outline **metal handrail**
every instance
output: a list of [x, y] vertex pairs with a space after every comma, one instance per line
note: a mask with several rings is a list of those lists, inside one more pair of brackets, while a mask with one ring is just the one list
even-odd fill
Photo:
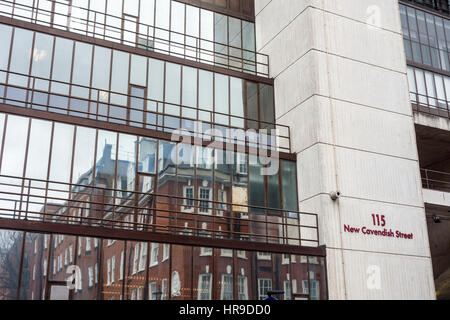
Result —
[[446, 172], [437, 171], [428, 169], [421, 169], [422, 184], [425, 189], [437, 190], [446, 192], [450, 192], [450, 173]]
[[[159, 52], [170, 55], [182, 57], [186, 59], [222, 67], [233, 70], [264, 77], [269, 77], [269, 60], [268, 55], [262, 54], [255, 51], [233, 46], [226, 44], [197, 37], [190, 36], [186, 34], [146, 24], [130, 19], [125, 16], [121, 17], [108, 14], [81, 7], [70, 5], [67, 3], [53, 1], [59, 5], [85, 11], [85, 17], [94, 17], [93, 21], [27, 5], [17, 4], [11, 1], [0, 0], [0, 4], [11, 9], [11, 13], [0, 9], [0, 15], [11, 17], [42, 25], [49, 26], [92, 37], [115, 42], [119, 42], [126, 45]], [[108, 25], [97, 21], [97, 16], [104, 17], [108, 17], [114, 20], [120, 20], [122, 25], [127, 22], [136, 24], [136, 30], [131, 31], [116, 25]], [[30, 12], [36, 16], [34, 18], [18, 14], [12, 11], [13, 6]], [[54, 20], [52, 16], [61, 16], [67, 19], [67, 25], [56, 24]], [[128, 32], [133, 33], [136, 37], [132, 41], [125, 39], [124, 34]], [[204, 48], [206, 47], [218, 47], [226, 49], [226, 53], [220, 51]], [[155, 35], [159, 30], [161, 34], [167, 33], [168, 39], [160, 38]], [[87, 27], [83, 29], [71, 26], [71, 24], [82, 24]], [[183, 42], [173, 41], [173, 36], [178, 37], [183, 37]], [[47, 16], [51, 21], [46, 21], [39, 18], [42, 15]], [[138, 32], [140, 28], [147, 29], [147, 34]], [[139, 43], [139, 39], [144, 39], [146, 44]], [[103, 30], [103, 33], [97, 33], [97, 29]], [[233, 52], [240, 52], [240, 55], [234, 55]], [[152, 30], [153, 35], [149, 35], [149, 30]], [[150, 41], [153, 41], [153, 46], [149, 46]], [[195, 43], [195, 46], [187, 43], [189, 42]], [[181, 49], [183, 54], [177, 52]], [[195, 51], [194, 55], [188, 54]], [[88, 30], [93, 28], [93, 32]], [[106, 31], [111, 32], [106, 35]], [[155, 46], [156, 43], [159, 47]]]
[[[215, 111], [209, 111], [194, 107], [178, 104], [169, 103], [144, 97], [127, 94], [54, 80], [4, 70], [0, 68], [0, 73], [17, 75], [29, 78], [31, 84], [37, 80], [41, 80], [89, 90], [94, 90], [107, 93], [109, 98], [112, 95], [125, 97], [128, 102], [130, 98], [138, 99], [146, 102], [146, 106], [154, 104], [156, 111], [134, 108], [128, 105], [127, 106], [115, 104], [109, 101], [103, 101], [99, 99], [82, 98], [68, 94], [52, 93], [48, 91], [14, 85], [0, 83], [0, 86], [4, 85], [6, 89], [9, 87], [26, 91], [26, 101], [17, 99], [11, 97], [7, 97], [7, 89], [0, 99], [0, 103], [4, 103], [9, 104], [14, 103], [23, 104], [24, 107], [31, 108], [40, 107], [49, 112], [54, 109], [59, 114], [64, 113], [79, 117], [99, 120], [113, 123], [126, 124], [137, 127], [150, 128], [159, 131], [170, 132], [180, 129], [186, 130], [189, 134], [200, 135], [206, 140], [221, 140], [227, 142], [235, 143], [253, 147], [264, 147], [270, 150], [277, 150], [290, 153], [290, 131], [288, 126], [269, 122], [250, 119], [240, 116], [233, 115]], [[275, 135], [269, 129], [264, 136], [255, 129], [256, 136], [252, 139], [244, 136], [242, 140], [239, 136], [234, 137], [220, 136], [216, 135], [216, 131], [209, 133], [192, 131], [188, 128], [172, 127], [166, 125], [158, 122], [152, 123], [146, 122], [144, 116], [153, 115], [156, 120], [162, 117], [168, 117], [177, 119], [180, 123], [184, 120], [195, 122], [200, 121], [212, 128], [223, 128], [233, 130], [246, 130], [247, 122], [258, 122], [264, 126], [270, 127], [278, 129]], [[87, 112], [75, 109], [71, 110], [68, 102], [67, 107], [50, 105], [46, 103], [41, 103], [33, 101], [34, 93], [48, 95], [48, 102], [51, 96], [65, 98], [84, 102], [87, 107]], [[230, 117], [230, 122], [238, 120], [243, 122], [244, 127], [238, 127], [230, 125], [221, 124], [213, 121], [204, 121], [183, 116], [182, 109], [195, 111], [200, 110], [209, 113], [211, 119], [215, 119], [221, 117]], [[102, 114], [96, 107], [96, 113], [92, 113], [90, 108], [91, 104], [101, 104], [121, 110], [126, 113], [129, 111], [134, 111], [142, 114], [143, 121], [122, 118], [108, 114]], [[180, 108], [180, 116], [158, 111], [158, 106], [174, 106]]]
[[[116, 229], [131, 229], [155, 233], [176, 234], [187, 232], [195, 236], [225, 239], [239, 239], [243, 237], [259, 242], [289, 244], [295, 241], [319, 245], [317, 214], [315, 214], [277, 208], [272, 208], [192, 198], [153, 192], [129, 191], [98, 186], [73, 184], [47, 180], [0, 175], [0, 216], [5, 218], [68, 224], [85, 225]], [[90, 204], [90, 213], [87, 217], [77, 214], [79, 208], [86, 209], [85, 204]], [[71, 194], [75, 187], [84, 187], [85, 191]], [[182, 210], [186, 205], [186, 200], [194, 202], [188, 204], [192, 211]], [[199, 223], [207, 223], [207, 228], [199, 227]], [[304, 235], [307, 229], [311, 230], [310, 237]], [[149, 198], [153, 199], [151, 206], [147, 206]], [[126, 197], [117, 196], [123, 192], [127, 193]], [[199, 209], [206, 209], [209, 213], [202, 213]], [[14, 201], [14, 207], [7, 204]], [[38, 187], [44, 183], [47, 187]], [[182, 222], [189, 224], [187, 228]]]
[[[446, 116], [450, 118], [450, 102], [447, 100], [440, 99], [436, 97], [431, 97], [427, 95], [416, 93], [418, 92], [410, 92], [410, 99], [414, 109], [420, 112], [431, 114], [442, 116]], [[436, 103], [429, 103], [433, 101]]]

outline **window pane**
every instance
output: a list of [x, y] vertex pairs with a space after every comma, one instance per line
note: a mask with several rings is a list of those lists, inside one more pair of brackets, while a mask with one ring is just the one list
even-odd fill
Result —
[[[11, 56], [10, 69], [11, 72], [15, 72], [21, 74], [28, 74], [30, 65], [30, 58], [33, 35], [33, 32], [26, 30], [15, 28], [14, 39]], [[27, 86], [27, 77], [22, 76], [18, 75], [10, 74], [9, 79], [9, 83], [21, 86]]]
[[50, 180], [59, 182], [63, 182], [70, 183], [70, 178], [72, 155], [73, 138], [74, 130], [74, 126], [59, 123], [55, 123], [54, 130], [52, 150], [50, 170]]
[[[119, 134], [118, 160], [117, 173], [118, 178], [117, 189], [131, 191], [135, 189], [135, 182], [136, 160], [136, 155], [137, 137], [131, 135]], [[119, 178], [121, 179], [119, 184]]]
[[139, 144], [139, 172], [154, 174], [156, 169], [156, 153], [157, 141], [153, 139], [145, 138], [141, 137]]
[[92, 87], [100, 89], [109, 90], [110, 74], [111, 62], [111, 50], [97, 46], [95, 48], [93, 67], [92, 83]]
[[45, 78], [49, 78], [50, 76], [51, 63], [53, 48], [53, 43], [54, 37], [40, 33], [36, 33], [34, 46], [33, 53], [33, 58], [32, 75], [35, 76]]
[[228, 76], [215, 73], [215, 113], [222, 113], [221, 115], [215, 114], [215, 121], [216, 123], [228, 125], [228, 121], [229, 117], [222, 115], [222, 114], [229, 115], [229, 91]]
[[[4, 71], [8, 69], [8, 62], [10, 55], [10, 47], [12, 28], [8, 26], [2, 25], [0, 25], [0, 39], [1, 37], [3, 43], [0, 47], [0, 70], [4, 70]], [[2, 75], [2, 71], [0, 71], [0, 82], [5, 82], [4, 75]]]
[[47, 172], [49, 157], [51, 134], [52, 123], [51, 122], [33, 119], [31, 123], [30, 139], [28, 149], [26, 176], [27, 178], [47, 180]]
[[180, 104], [180, 96], [181, 74], [181, 69], [180, 65], [170, 63], [166, 63], [166, 74], [165, 87], [166, 89], [165, 102], [177, 104]]
[[[265, 190], [264, 177], [261, 173], [261, 168], [262, 168], [257, 157], [258, 156], [250, 155], [249, 160], [250, 160], [249, 171], [249, 176], [250, 180], [249, 185], [249, 203], [251, 206], [266, 207], [265, 196]], [[251, 212], [256, 213], [264, 213], [264, 209], [250, 208]]]
[[29, 118], [25, 118], [9, 115], [7, 120], [7, 124], [4, 144], [3, 149], [1, 172], [4, 175], [16, 176], [21, 177], [23, 174], [23, 170], [26, 146]]
[[[120, 93], [124, 94], [128, 94], [128, 83], [129, 61], [129, 54], [115, 50], [113, 52], [113, 61], [111, 83], [111, 91]], [[128, 98], [124, 95], [111, 94], [111, 103], [119, 105], [126, 106]], [[119, 114], [124, 113], [118, 110]]]
[[[95, 179], [97, 180], [96, 185], [100, 184], [104, 187], [109, 188], [113, 188], [115, 181], [116, 148], [117, 146], [117, 134], [112, 132], [104, 131], [98, 131], [97, 147], [96, 156], [96, 174]], [[106, 196], [111, 196], [112, 194], [110, 190], [106, 191]]]
[[136, 85], [144, 87], [146, 86], [146, 82], [147, 62], [147, 58], [142, 56], [132, 55], [131, 58], [131, 68], [130, 83]]
[[261, 123], [261, 128], [271, 129], [275, 126], [271, 125], [275, 123], [274, 107], [274, 102], [273, 87], [265, 84], [260, 84], [260, 97], [261, 121], [264, 121], [268, 123]]
[[[182, 105], [191, 107], [196, 108], [197, 106], [197, 69], [188, 67], [183, 67], [183, 81], [182, 85], [183, 89], [182, 101]], [[187, 109], [186, 112], [188, 113], [185, 115], [191, 118], [196, 118], [196, 110], [192, 109]], [[183, 111], [183, 117], [185, 114]]]
[[52, 79], [59, 81], [66, 82], [66, 83], [70, 81], [72, 59], [73, 45], [73, 41], [57, 37], [55, 40], [55, 48], [53, 66], [53, 70]]
[[243, 80], [238, 78], [230, 77], [230, 85], [231, 107], [231, 114], [241, 118], [232, 118], [231, 123], [232, 126], [240, 127], [244, 128], [244, 109], [243, 111], [244, 105], [244, 100], [243, 102], [244, 97]]
[[162, 101], [164, 100], [163, 96], [164, 92], [164, 62], [159, 60], [149, 59], [148, 84], [148, 98], [153, 100]]
[[87, 44], [79, 42], [77, 42], [75, 46], [75, 51], [73, 71], [72, 83], [81, 85], [88, 86], [90, 85], [91, 66], [92, 54], [92, 45]]
[[90, 184], [92, 180], [93, 170], [94, 165], [95, 147], [96, 130], [84, 127], [77, 127], [76, 136], [75, 148], [74, 153], [74, 159], [72, 179], [72, 183], [81, 184]]
[[282, 174], [282, 183], [283, 205], [283, 209], [297, 211], [298, 207], [297, 196], [297, 191], [296, 168], [296, 163], [288, 161], [282, 160], [281, 164]]
[[[126, 0], [126, 5], [124, 5], [124, 13], [127, 14], [135, 16], [138, 16], [139, 0]], [[145, 2], [147, 1], [142, 1]]]
[[22, 251], [23, 232], [10, 231], [6, 230], [0, 230], [0, 235], [1, 239], [4, 239], [4, 247], [0, 252], [0, 275], [1, 279], [6, 279], [4, 284], [2, 280], [2, 284], [0, 287], [0, 295], [3, 300], [17, 300], [19, 276], [20, 272], [17, 270], [21, 263]]
[[199, 70], [199, 107], [200, 109], [212, 111], [213, 109], [213, 73], [207, 71]]

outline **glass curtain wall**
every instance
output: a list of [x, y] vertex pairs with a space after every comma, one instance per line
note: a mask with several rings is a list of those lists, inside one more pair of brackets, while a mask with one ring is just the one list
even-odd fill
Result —
[[[226, 75], [197, 69], [85, 43], [65, 39], [23, 29], [0, 25], [0, 35], [4, 40], [0, 53], [0, 102], [12, 105], [104, 121], [171, 132], [175, 129], [181, 128], [192, 130], [194, 121], [198, 120], [234, 128], [257, 128], [272, 129], [275, 121], [274, 110], [273, 87], [260, 83], [255, 83]], [[244, 121], [246, 114], [253, 121]]]
[[[127, 0], [126, 4], [121, 0], [110, 1], [100, 0], [92, 1], [84, 0], [58, 1], [38, 0], [34, 1], [2, 0], [0, 4], [0, 14], [6, 16], [76, 33], [163, 53], [212, 64], [217, 64], [229, 68], [252, 73], [256, 72], [255, 34], [254, 23], [220, 14], [194, 6], [171, 0]], [[221, 45], [215, 46], [215, 41]]]
[[267, 290], [281, 290], [285, 293], [276, 297], [283, 300], [291, 300], [298, 296], [312, 300], [327, 299], [327, 287], [325, 271], [325, 259], [321, 257], [197, 247], [178, 245], [70, 236], [62, 234], [48, 234], [19, 232], [0, 230], [1, 243], [0, 260], [0, 284], [2, 300], [135, 300], [261, 300], [267, 297]]

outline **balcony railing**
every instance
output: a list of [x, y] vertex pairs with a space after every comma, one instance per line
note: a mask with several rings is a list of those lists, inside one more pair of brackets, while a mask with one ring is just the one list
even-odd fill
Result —
[[413, 109], [413, 110], [428, 114], [434, 115], [442, 117], [446, 117], [450, 118], [450, 105], [449, 101], [426, 95], [420, 94], [414, 92], [410, 92], [410, 97]]
[[273, 208], [250, 206], [243, 203], [230, 203], [182, 197], [171, 194], [159, 194], [150, 190], [146, 192], [127, 191], [99, 186], [70, 184], [55, 181], [32, 179], [0, 175], [0, 218], [5, 218], [114, 229], [124, 229], [170, 235], [182, 235], [203, 238], [234, 240], [274, 244], [297, 245], [315, 247], [319, 246], [318, 219], [316, 214]]
[[58, 5], [60, 12], [52, 11], [16, 3], [10, 1], [0, 0], [0, 15], [75, 33], [86, 36], [114, 42], [146, 50], [178, 57], [188, 60], [264, 77], [269, 77], [269, 56], [254, 51], [204, 39], [138, 22], [136, 18], [114, 16], [84, 8], [70, 5], [69, 2], [52, 1]]
[[423, 188], [428, 189], [437, 190], [446, 192], [450, 192], [450, 173], [445, 172], [441, 172], [427, 169], [421, 169], [422, 182]]
[[[183, 116], [184, 113], [196, 114], [199, 109], [184, 105], [178, 105], [113, 91], [102, 90], [84, 86], [17, 73], [0, 70], [0, 74], [20, 76], [29, 80], [30, 86], [40, 81], [50, 82], [64, 86], [93, 92], [91, 96], [98, 97], [98, 99], [84, 98], [77, 96], [52, 93], [34, 88], [27, 88], [19, 86], [0, 84], [0, 102], [14, 106], [90, 119], [141, 128], [171, 133], [181, 129], [185, 135], [198, 137], [206, 141], [217, 141], [225, 143], [235, 144], [253, 148], [262, 148], [268, 150], [291, 153], [290, 128], [283, 125], [249, 119], [239, 116], [218, 112], [200, 110], [205, 114], [209, 114], [209, 119], [196, 119]], [[115, 104], [108, 100], [110, 96], [122, 98], [127, 101], [142, 101], [144, 106], [140, 108]], [[247, 123], [260, 122], [260, 128], [267, 128], [267, 132], [259, 133], [255, 130], [247, 130]], [[243, 126], [235, 126], [218, 123], [217, 119], [229, 118], [231, 123], [239, 123]], [[177, 115], [172, 111], [175, 107], [180, 110]], [[195, 125], [197, 120], [201, 127]]]
[[449, 1], [447, 0], [400, 0], [400, 2], [407, 3], [411, 3], [419, 5], [425, 7], [429, 8], [448, 14], [450, 13]]

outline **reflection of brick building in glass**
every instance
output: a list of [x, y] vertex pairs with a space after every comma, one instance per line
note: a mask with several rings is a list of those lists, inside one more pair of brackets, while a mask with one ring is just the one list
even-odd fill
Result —
[[[72, 275], [66, 271], [69, 266], [77, 266], [76, 273], [75, 290], [71, 293], [72, 299], [126, 299], [137, 300], [174, 299], [263, 299], [267, 290], [278, 289], [286, 292], [286, 299], [292, 298], [292, 293], [308, 294], [311, 287], [311, 299], [320, 299], [326, 295], [324, 280], [324, 262], [323, 258], [283, 254], [274, 254], [240, 250], [185, 246], [162, 243], [128, 241], [57, 235], [34, 234], [28, 241], [26, 272], [32, 276], [22, 287], [28, 299], [45, 296], [45, 279], [55, 282], [64, 282]], [[238, 236], [251, 238], [253, 223], [246, 220], [234, 222], [228, 215], [227, 205], [223, 203], [213, 206], [206, 197], [199, 206], [185, 189], [200, 185], [206, 190], [213, 190], [211, 184], [202, 180], [203, 171], [212, 169], [212, 165], [195, 168], [198, 179], [194, 180], [193, 167], [186, 165], [168, 165], [158, 181], [159, 194], [169, 195], [179, 190], [179, 199], [166, 197], [159, 203], [153, 193], [154, 181], [139, 190], [146, 194], [122, 193], [115, 199], [122, 198], [112, 206], [112, 193], [102, 188], [111, 188], [113, 174], [108, 174], [115, 166], [111, 157], [111, 145], [106, 145], [96, 167], [96, 185], [100, 187], [91, 192], [81, 186], [73, 187], [70, 204], [65, 205], [47, 205], [47, 210], [56, 213], [53, 219], [66, 220], [70, 223], [85, 220], [84, 224], [91, 225], [101, 221], [108, 225], [108, 215], [115, 215], [114, 224], [121, 228], [134, 229], [133, 220], [134, 211], [127, 206], [128, 202], [139, 201], [137, 230], [152, 231], [153, 212], [164, 210], [178, 211], [177, 215], [156, 214], [158, 229], [166, 228], [182, 235], [191, 236], [195, 233], [205, 239], [205, 247], [214, 231], [218, 237], [233, 239]], [[127, 170], [131, 165], [123, 161], [119, 165], [123, 186], [134, 182], [127, 181]], [[216, 178], [219, 193], [230, 194], [230, 183]], [[80, 177], [76, 185], [82, 185], [83, 181], [92, 181], [92, 169]], [[146, 168], [155, 165], [155, 158], [141, 161]], [[212, 217], [213, 207], [221, 212]], [[247, 175], [246, 170], [240, 170], [239, 176]], [[90, 207], [85, 207], [88, 197], [90, 197]], [[216, 170], [216, 175], [225, 175], [220, 170]]]

